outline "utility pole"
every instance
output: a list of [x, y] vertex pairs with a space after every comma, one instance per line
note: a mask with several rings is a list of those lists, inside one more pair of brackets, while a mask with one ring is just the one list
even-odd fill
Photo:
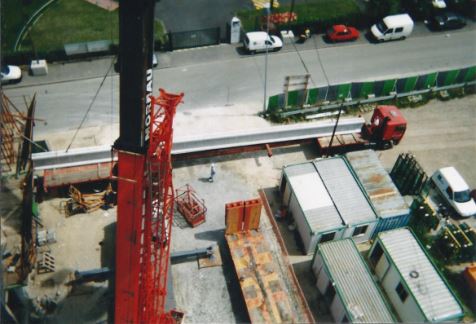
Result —
[[265, 42], [266, 47], [265, 62], [264, 84], [264, 92], [263, 109], [263, 113], [265, 114], [267, 110], [267, 76], [268, 62], [269, 42], [269, 30], [270, 18], [271, 2], [268, 2], [267, 11], [267, 15], [266, 32], [268, 36], [268, 38]]

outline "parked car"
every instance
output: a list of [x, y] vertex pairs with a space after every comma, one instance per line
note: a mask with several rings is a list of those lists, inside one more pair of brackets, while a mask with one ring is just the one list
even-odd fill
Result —
[[22, 78], [22, 74], [21, 69], [17, 66], [10, 65], [6, 65], [2, 67], [1, 68], [1, 84], [16, 83], [20, 82]]
[[469, 187], [463, 178], [454, 167], [446, 167], [436, 171], [431, 178], [432, 181], [445, 200], [461, 217], [468, 217], [476, 215], [476, 203], [471, 197], [471, 193]]
[[410, 35], [412, 31], [414, 26], [414, 22], [408, 14], [398, 14], [384, 17], [381, 21], [371, 27], [370, 31], [372, 35], [376, 40], [380, 42], [399, 39], [404, 39]]
[[355, 41], [360, 36], [359, 32], [356, 28], [348, 26], [342, 25], [334, 25], [328, 29], [326, 33], [326, 36], [328, 40], [333, 42], [344, 41]]
[[447, 7], [445, 0], [432, 0], [432, 3], [433, 7], [440, 9], [443, 9]]
[[448, 11], [432, 16], [430, 19], [430, 26], [434, 29], [442, 30], [455, 29], [463, 28], [466, 24], [465, 19], [460, 15], [453, 12]]
[[247, 32], [244, 38], [243, 45], [246, 50], [251, 54], [261, 51], [261, 52], [266, 51], [266, 47], [270, 51], [279, 51], [283, 45], [282, 41], [279, 37], [275, 36], [271, 36], [264, 32]]

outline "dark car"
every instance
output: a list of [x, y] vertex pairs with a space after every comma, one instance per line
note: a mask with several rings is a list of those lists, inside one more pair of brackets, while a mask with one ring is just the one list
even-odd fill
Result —
[[343, 41], [352, 41], [356, 40], [359, 36], [359, 32], [353, 27], [342, 25], [335, 25], [333, 26], [327, 30], [326, 36], [328, 40], [332, 42]]
[[455, 29], [463, 28], [466, 24], [465, 19], [461, 16], [455, 13], [451, 12], [445, 12], [440, 14], [434, 15], [430, 20], [430, 26], [434, 29], [442, 30]]

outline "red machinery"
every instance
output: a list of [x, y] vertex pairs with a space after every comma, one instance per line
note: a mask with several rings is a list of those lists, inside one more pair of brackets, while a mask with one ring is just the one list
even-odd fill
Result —
[[342, 134], [317, 138], [317, 143], [321, 153], [323, 154], [331, 152], [337, 153], [343, 151], [347, 151], [369, 147], [382, 149], [386, 149], [398, 144], [403, 137], [406, 130], [407, 122], [397, 107], [389, 105], [380, 105], [375, 108], [369, 124], [363, 124], [361, 132], [352, 134]]
[[170, 254], [170, 239], [173, 214], [174, 194], [172, 183], [171, 152], [173, 119], [177, 106], [181, 101], [184, 94], [169, 94], [161, 89], [159, 97], [152, 97], [152, 69], [154, 12], [155, 0], [121, 0], [119, 9], [120, 37], [118, 66], [120, 73], [120, 114], [119, 137], [113, 145], [118, 154], [118, 178], [116, 244], [115, 293], [115, 323], [163, 323], [174, 322], [173, 312], [166, 312], [165, 305], [167, 290], [167, 276]]
[[399, 143], [403, 137], [406, 130], [407, 123], [400, 111], [396, 106], [386, 105], [380, 105], [375, 108], [369, 124], [365, 125], [363, 129], [363, 133], [369, 140], [373, 141], [382, 146], [386, 146]]
[[171, 154], [172, 140], [172, 126], [174, 114], [183, 94], [177, 95], [169, 94], [161, 89], [159, 98], [152, 97], [151, 130], [149, 147], [146, 155], [118, 150], [119, 163], [118, 176], [119, 181], [118, 200], [118, 215], [116, 235], [116, 302], [115, 323], [157, 323], [171, 321], [171, 315], [165, 312], [165, 305], [167, 278], [170, 250], [170, 240], [174, 201], [174, 194], [172, 182]]

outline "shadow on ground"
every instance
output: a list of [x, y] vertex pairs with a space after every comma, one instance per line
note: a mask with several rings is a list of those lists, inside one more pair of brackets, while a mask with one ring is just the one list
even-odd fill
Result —
[[330, 313], [327, 305], [324, 299], [320, 294], [316, 286], [316, 279], [312, 271], [311, 264], [312, 260], [296, 263], [294, 263], [293, 266], [295, 272], [302, 290], [304, 294], [316, 322], [330, 323], [334, 322]]
[[250, 319], [248, 315], [246, 305], [243, 298], [239, 281], [236, 274], [231, 255], [224, 239], [219, 246], [223, 264], [222, 266], [227, 288], [231, 303], [233, 312], [235, 316], [237, 323], [250, 323]]

